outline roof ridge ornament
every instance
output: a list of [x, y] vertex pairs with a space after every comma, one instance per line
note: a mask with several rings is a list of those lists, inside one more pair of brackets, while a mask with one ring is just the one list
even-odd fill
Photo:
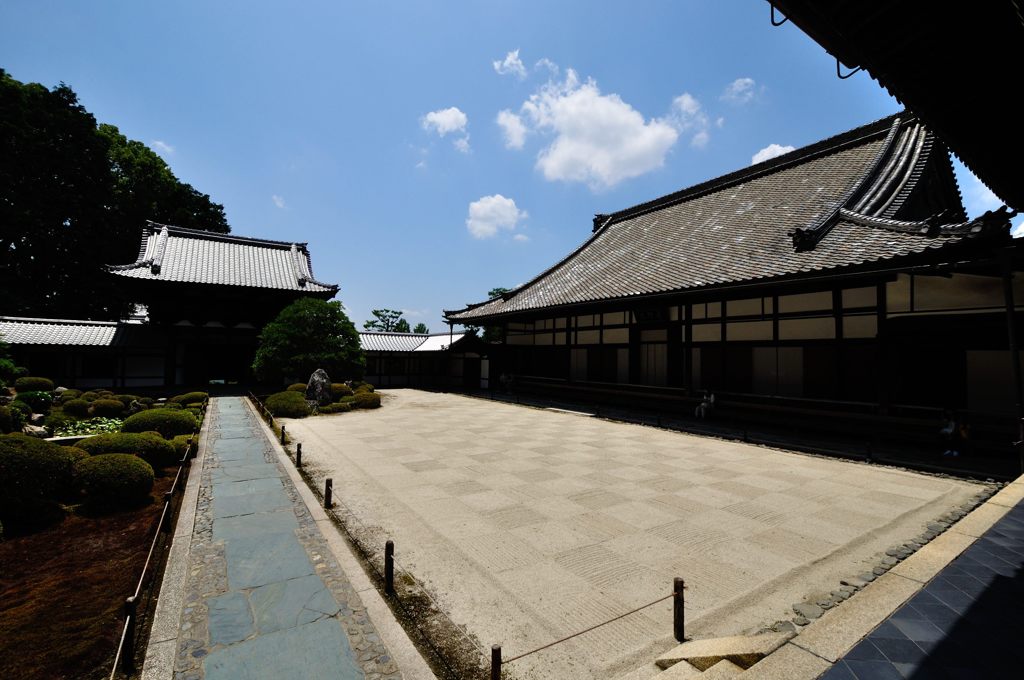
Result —
[[152, 275], [159, 275], [162, 267], [162, 263], [166, 249], [169, 236], [168, 225], [162, 225], [154, 248], [153, 258], [151, 258], [150, 267]]
[[290, 254], [293, 273], [299, 287], [305, 287], [307, 283], [308, 279], [304, 272], [299, 259], [301, 257], [296, 243], [292, 243], [290, 247]]

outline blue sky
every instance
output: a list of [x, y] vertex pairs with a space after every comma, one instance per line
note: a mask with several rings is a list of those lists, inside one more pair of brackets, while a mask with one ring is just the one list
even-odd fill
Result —
[[[310, 243], [317, 278], [341, 285], [340, 298], [359, 327], [375, 306], [406, 310], [408, 320], [442, 331], [441, 311], [484, 299], [489, 288], [521, 284], [557, 261], [590, 234], [592, 214], [615, 211], [748, 165], [756, 154], [806, 144], [897, 111], [899, 104], [863, 72], [843, 82], [836, 78], [834, 59], [791, 24], [773, 28], [767, 2], [639, 0], [631, 2], [302, 2], [74, 2], [7, 0], [0, 9], [0, 65], [18, 80], [70, 85], [93, 114], [160, 152], [178, 176], [224, 205], [235, 234]], [[972, 175], [960, 171], [961, 189], [971, 215], [1001, 204]]]

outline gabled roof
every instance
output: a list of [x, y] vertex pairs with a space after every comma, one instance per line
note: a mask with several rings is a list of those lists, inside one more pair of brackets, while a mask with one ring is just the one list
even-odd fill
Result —
[[15, 317], [0, 317], [0, 340], [12, 345], [85, 346], [111, 346], [120, 322], [50, 319]]
[[702, 289], [747, 282], [790, 277], [901, 258], [951, 246], [979, 234], [997, 232], [1008, 238], [1008, 222], [1002, 214], [967, 223], [946, 148], [913, 116], [898, 114], [750, 167], [617, 213], [595, 216], [593, 235], [573, 253], [523, 286], [500, 297], [445, 314], [452, 321], [473, 320], [547, 308]]
[[360, 343], [364, 351], [389, 352], [409, 352], [442, 351], [446, 350], [464, 337], [464, 332], [452, 333], [423, 334], [367, 331], [360, 331]]
[[336, 294], [338, 286], [317, 281], [313, 278], [311, 259], [306, 243], [292, 243], [241, 237], [165, 225], [150, 222], [143, 229], [137, 262], [125, 265], [108, 265], [106, 269], [116, 275], [134, 279], [285, 290], [318, 294]]

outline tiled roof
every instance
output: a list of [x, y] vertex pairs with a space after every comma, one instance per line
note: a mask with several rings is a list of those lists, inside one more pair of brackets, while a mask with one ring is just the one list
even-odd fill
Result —
[[314, 293], [337, 293], [338, 286], [317, 281], [313, 277], [310, 255], [306, 243], [290, 243], [220, 234], [153, 223], [149, 223], [143, 230], [138, 261], [127, 265], [108, 265], [107, 269], [117, 275], [135, 279], [287, 290]]
[[448, 349], [449, 343], [456, 343], [466, 334], [462, 332], [449, 335], [449, 333], [427, 334], [361, 331], [360, 340], [363, 350], [370, 351], [403, 352], [442, 351]]
[[917, 121], [904, 115], [891, 117], [672, 195], [607, 216], [596, 216], [594, 234], [573, 253], [528, 283], [503, 296], [445, 314], [452, 321], [484, 318], [545, 308], [707, 288], [729, 284], [793, 276], [903, 257], [950, 245], [989, 229], [987, 224], [966, 222], [946, 149]]
[[119, 322], [67, 320], [12, 317], [0, 317], [0, 339], [11, 345], [102, 346], [111, 346], [118, 328]]

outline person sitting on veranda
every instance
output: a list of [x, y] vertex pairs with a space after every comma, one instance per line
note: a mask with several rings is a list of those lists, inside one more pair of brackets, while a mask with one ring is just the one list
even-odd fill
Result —
[[714, 409], [715, 403], [715, 397], [713, 393], [705, 389], [702, 400], [695, 409], [695, 417], [702, 420], [707, 419]]

